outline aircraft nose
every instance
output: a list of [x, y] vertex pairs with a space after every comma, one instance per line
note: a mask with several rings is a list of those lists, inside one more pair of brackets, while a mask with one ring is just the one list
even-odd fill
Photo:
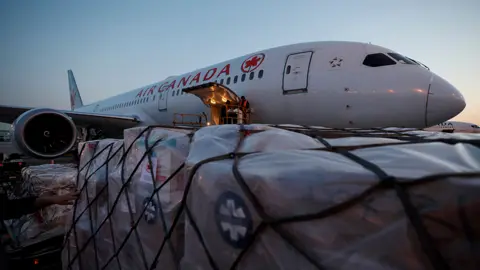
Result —
[[432, 126], [448, 120], [459, 114], [466, 106], [465, 100], [462, 94], [451, 84], [439, 76], [432, 73], [431, 81], [427, 99], [426, 114], [426, 126]]

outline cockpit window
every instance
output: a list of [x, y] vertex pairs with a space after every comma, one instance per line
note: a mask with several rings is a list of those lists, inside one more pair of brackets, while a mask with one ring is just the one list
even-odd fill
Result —
[[388, 53], [389, 57], [390, 56], [399, 62], [403, 64], [407, 64], [418, 65], [417, 63], [406, 57], [397, 53]]
[[406, 57], [407, 59], [415, 63], [416, 64], [420, 65], [420, 63], [413, 59], [408, 57]]
[[478, 125], [472, 125], [472, 127], [477, 129], [480, 128]]
[[417, 64], [427, 69], [428, 70], [430, 70], [429, 67], [419, 61], [413, 59], [409, 57], [405, 57]]
[[377, 53], [373, 54], [370, 54], [366, 56], [362, 64], [371, 67], [378, 67], [382, 66], [395, 65], [396, 63], [395, 61], [390, 58], [386, 55], [382, 53]]

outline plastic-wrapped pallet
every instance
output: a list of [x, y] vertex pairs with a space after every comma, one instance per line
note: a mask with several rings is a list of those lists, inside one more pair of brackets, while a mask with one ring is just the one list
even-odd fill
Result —
[[75, 187], [77, 170], [75, 164], [42, 164], [44, 165], [31, 166], [23, 168], [22, 173], [23, 182], [22, 186], [23, 196], [56, 194], [59, 192], [66, 190], [68, 191]]
[[78, 177], [77, 188], [80, 192], [80, 197], [70, 218], [69, 230], [67, 236], [66, 248], [63, 251], [63, 262], [66, 269], [96, 269], [95, 266], [99, 263], [105, 262], [113, 253], [113, 234], [111, 220], [107, 218], [109, 212], [112, 208], [113, 203], [110, 199], [109, 191], [108, 187], [109, 181], [109, 174], [115, 169], [123, 155], [123, 140], [107, 139], [80, 143], [78, 148], [80, 156], [78, 172]]
[[[163, 269], [175, 269], [183, 253], [183, 239], [184, 223], [182, 218], [178, 223], [169, 240], [165, 240], [166, 233], [171, 229], [174, 218], [178, 212], [184, 189], [184, 171], [182, 166], [188, 154], [190, 141], [189, 130], [154, 128], [146, 128], [142, 127], [129, 129], [124, 131], [124, 136], [126, 155], [120, 166], [110, 175], [109, 193], [118, 201], [113, 211], [112, 220], [117, 248], [119, 251], [118, 256], [110, 260], [108, 267], [112, 269], [132, 269], [148, 268], [156, 262]], [[163, 243], [163, 249], [159, 251]]]
[[[44, 164], [44, 165], [25, 167], [22, 171], [23, 184], [15, 197], [42, 196], [63, 195], [75, 190], [75, 185], [77, 170], [73, 164]], [[63, 228], [67, 222], [68, 216], [72, 209], [71, 205], [54, 205], [44, 208], [33, 214], [26, 215], [16, 220], [11, 220], [10, 225], [14, 234], [19, 242], [22, 242], [40, 237], [46, 233], [56, 229]]]
[[[480, 234], [480, 152], [477, 135], [477, 145], [466, 143], [450, 144], [434, 142], [367, 147], [341, 153], [333, 151], [305, 150], [311, 148], [326, 148], [320, 141], [305, 135], [278, 129], [265, 128], [264, 132], [253, 132], [243, 140], [237, 152], [257, 152], [250, 154], [238, 154], [238, 164], [234, 167], [234, 157], [202, 164], [194, 173], [187, 199], [186, 240], [182, 269], [366, 269], [480, 269], [478, 242], [474, 236]], [[202, 128], [194, 135], [187, 164], [190, 168], [205, 159], [233, 152], [240, 140], [239, 126], [227, 125]], [[377, 138], [342, 138], [326, 140], [331, 146], [346, 146], [361, 145], [398, 143], [398, 140]]]

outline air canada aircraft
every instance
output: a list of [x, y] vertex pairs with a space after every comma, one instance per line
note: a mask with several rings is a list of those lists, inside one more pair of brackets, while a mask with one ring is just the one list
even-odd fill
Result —
[[452, 133], [480, 133], [480, 128], [478, 125], [471, 123], [456, 121], [446, 121], [428, 128], [423, 129], [429, 131], [443, 132]]
[[245, 96], [250, 104], [249, 123], [311, 125], [338, 128], [398, 127], [425, 128], [450, 119], [460, 113], [466, 105], [464, 98], [457, 89], [420, 62], [383, 47], [359, 42], [325, 41], [294, 44], [259, 51], [177, 76], [171, 76], [165, 79], [88, 105], [84, 105], [72, 71], [68, 70], [71, 110], [0, 106], [0, 122], [12, 123], [12, 140], [21, 151], [30, 156], [48, 159], [62, 155], [75, 145], [79, 128], [100, 131], [109, 136], [122, 133], [124, 129], [141, 125], [169, 125], [187, 122], [186, 118], [197, 119], [205, 125], [220, 123], [219, 108], [229, 100], [232, 105], [238, 104], [241, 96]]

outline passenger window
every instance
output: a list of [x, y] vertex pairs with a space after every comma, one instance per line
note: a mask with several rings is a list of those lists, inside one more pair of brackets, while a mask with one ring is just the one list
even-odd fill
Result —
[[229, 85], [230, 83], [230, 77], [228, 77], [226, 81], [226, 84]]
[[237, 74], [234, 78], [233, 82], [234, 84], [237, 83], [238, 79], [238, 75]]
[[223, 86], [224, 80], [225, 79], [221, 79], [220, 81], [220, 85], [221, 83]]
[[394, 65], [397, 63], [392, 59], [390, 58], [386, 55], [382, 53], [374, 53], [376, 54], [371, 54], [366, 56], [363, 62], [363, 65], [371, 67], [378, 67], [383, 66]]
[[172, 91], [172, 98], [175, 94], [175, 91]]
[[176, 94], [178, 97], [180, 89], [178, 89]]
[[287, 66], [286, 70], [286, 74], [290, 74], [291, 68], [290, 64], [289, 66]]
[[255, 75], [254, 72], [251, 72], [249, 76], [249, 79], [252, 80], [253, 80]]
[[242, 74], [241, 80], [242, 82], [245, 81], [246, 76], [245, 72], [244, 74]]
[[263, 76], [263, 72], [265, 71], [261, 70], [260, 70], [258, 74], [258, 77], [260, 80]]
[[152, 97], [152, 101], [154, 101], [156, 96], [154, 94]]

